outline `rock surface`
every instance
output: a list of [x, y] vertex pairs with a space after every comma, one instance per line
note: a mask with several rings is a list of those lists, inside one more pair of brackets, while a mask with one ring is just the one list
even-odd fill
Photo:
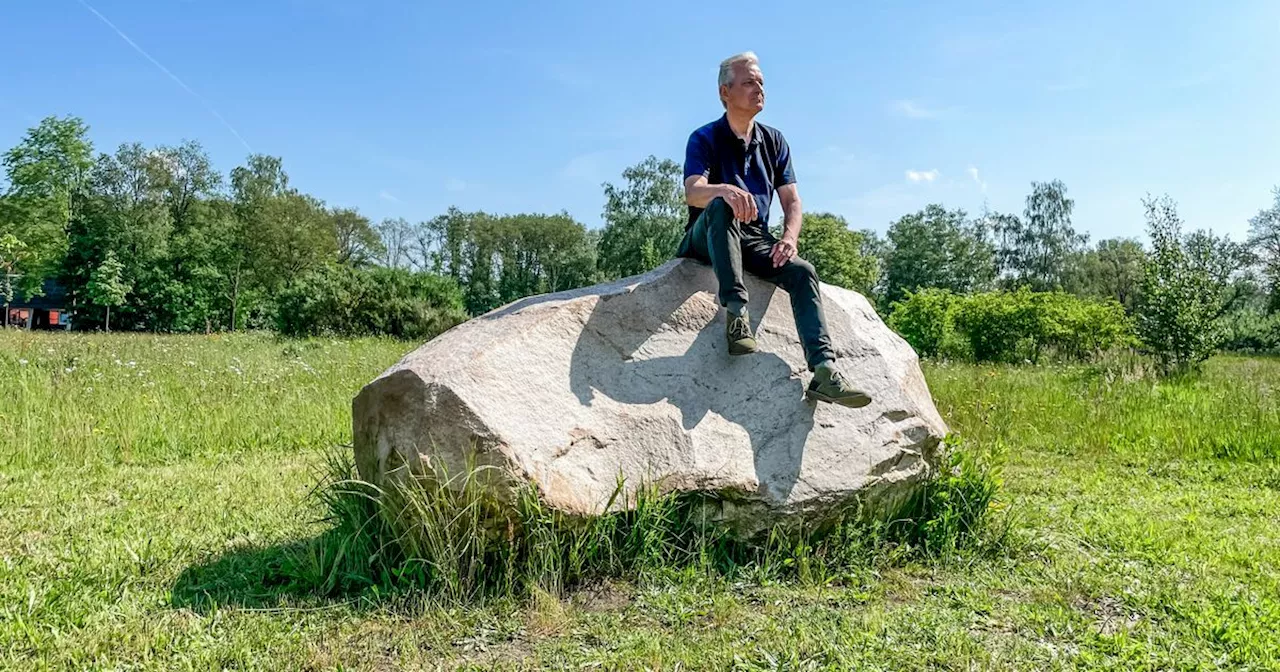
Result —
[[933, 403], [912, 348], [886, 326], [861, 294], [823, 284], [823, 300], [840, 371], [873, 397], [872, 404], [859, 410], [807, 401], [802, 394], [809, 379], [786, 292], [749, 277], [749, 309], [761, 348], [757, 354], [731, 358], [726, 352], [723, 315], [714, 298], [715, 280], [709, 267], [690, 260], [674, 260], [646, 274], [588, 288], [527, 298], [466, 322], [419, 347], [364, 388], [353, 402], [354, 448], [361, 478], [378, 484], [408, 470], [461, 472], [469, 462], [497, 466], [504, 475], [489, 486], [508, 490], [531, 482], [546, 505], [571, 514], [601, 514], [622, 477], [628, 494], [646, 482], [664, 491], [712, 493], [724, 522], [744, 533], [758, 531], [784, 517], [819, 518], [854, 499], [903, 494], [931, 469], [946, 428]]

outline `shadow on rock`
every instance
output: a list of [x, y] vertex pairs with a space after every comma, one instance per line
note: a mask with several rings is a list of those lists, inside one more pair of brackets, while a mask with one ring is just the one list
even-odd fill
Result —
[[[749, 436], [760, 493], [779, 502], [787, 500], [799, 477], [805, 443], [813, 425], [814, 407], [804, 399], [804, 386], [793, 367], [772, 351], [736, 357], [728, 355], [722, 311], [714, 298], [714, 280], [708, 267], [688, 261], [659, 281], [643, 285], [636, 291], [602, 296], [588, 317], [571, 359], [570, 386], [581, 404], [600, 404], [601, 396], [625, 404], [670, 404], [679, 410], [681, 427], [689, 433], [714, 415], [740, 428]], [[752, 282], [749, 308], [753, 329], [757, 330], [776, 289], [762, 282]]]

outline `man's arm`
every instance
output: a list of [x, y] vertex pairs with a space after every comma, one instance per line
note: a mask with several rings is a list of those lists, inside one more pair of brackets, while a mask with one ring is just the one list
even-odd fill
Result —
[[704, 208], [715, 198], [723, 198], [733, 211], [736, 219], [741, 222], [753, 222], [758, 216], [755, 200], [749, 193], [733, 185], [719, 184], [713, 185], [708, 183], [706, 175], [692, 175], [685, 180], [686, 202], [691, 206], [698, 208]]
[[684, 166], [686, 202], [691, 206], [697, 208], [704, 208], [715, 198], [723, 198], [733, 212], [736, 220], [743, 223], [754, 221], [758, 215], [754, 199], [745, 191], [734, 186], [721, 184], [714, 185], [708, 184], [714, 158], [712, 148], [706, 139], [696, 132], [690, 136], [687, 146]]
[[784, 213], [783, 234], [779, 242], [774, 245], [771, 255], [775, 268], [784, 265], [797, 254], [798, 237], [802, 226], [802, 205], [796, 184], [793, 182], [779, 187], [777, 191]]

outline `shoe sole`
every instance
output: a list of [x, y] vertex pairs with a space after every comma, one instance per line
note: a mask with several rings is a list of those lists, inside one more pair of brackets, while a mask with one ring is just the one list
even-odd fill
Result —
[[839, 405], [850, 408], [859, 408], [864, 407], [870, 404], [872, 400], [868, 395], [860, 395], [853, 397], [839, 398], [828, 396], [812, 390], [806, 390], [806, 396], [810, 399]]
[[756, 353], [758, 348], [754, 347], [746, 348], [729, 343], [728, 351], [731, 356], [738, 356]]

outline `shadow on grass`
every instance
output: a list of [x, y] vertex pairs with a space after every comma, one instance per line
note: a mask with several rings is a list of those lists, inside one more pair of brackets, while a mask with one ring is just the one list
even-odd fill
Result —
[[299, 579], [298, 565], [324, 543], [323, 535], [308, 539], [269, 546], [248, 546], [232, 549], [207, 561], [191, 565], [177, 578], [171, 590], [171, 606], [203, 613], [227, 606], [255, 609], [322, 606], [344, 601], [348, 596], [322, 594], [316, 585]]

